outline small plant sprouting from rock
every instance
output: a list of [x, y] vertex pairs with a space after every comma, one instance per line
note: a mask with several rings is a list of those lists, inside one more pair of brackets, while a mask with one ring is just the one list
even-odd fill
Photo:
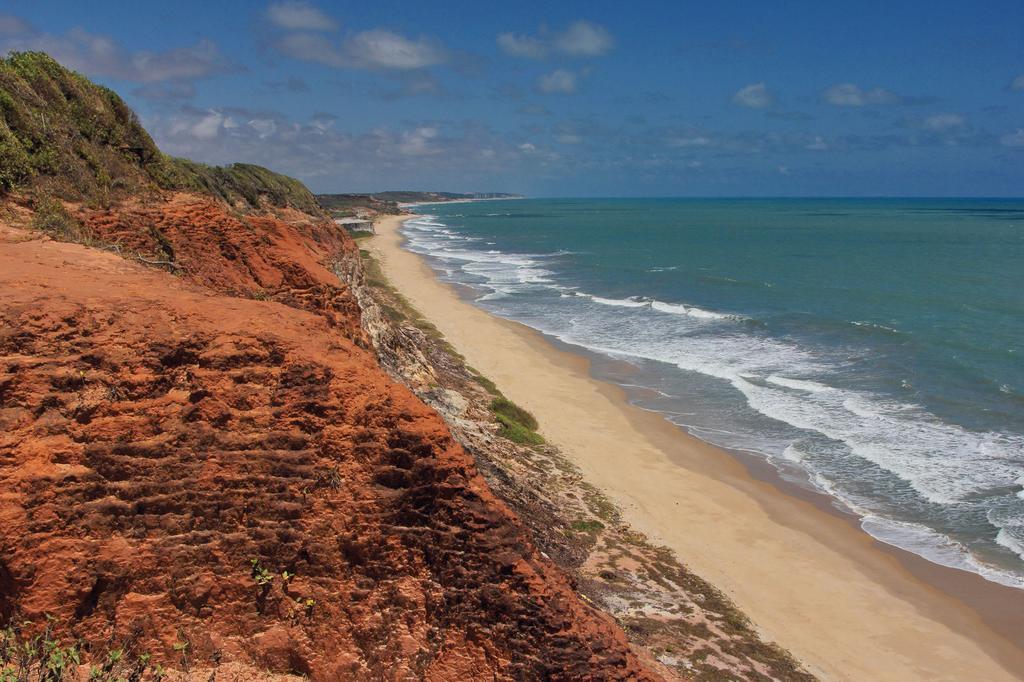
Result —
[[289, 616], [292, 623], [296, 624], [304, 615], [307, 619], [312, 617], [314, 609], [316, 603], [314, 599], [310, 597], [295, 597], [289, 609]]
[[332, 467], [324, 471], [317, 471], [315, 482], [315, 487], [319, 488], [323, 487], [333, 490], [339, 490], [345, 481], [337, 467]]
[[262, 613], [264, 609], [267, 597], [272, 587], [274, 574], [263, 566], [259, 559], [254, 558], [250, 559], [251, 571], [251, 575], [258, 589], [257, 600], [257, 612]]
[[252, 567], [252, 576], [258, 586], [266, 586], [273, 582], [273, 574], [264, 567], [259, 560], [254, 558], [249, 561]]
[[181, 670], [187, 675], [190, 670], [191, 662], [190, 658], [191, 642], [190, 638], [183, 631], [179, 629], [178, 634], [178, 640], [173, 644], [173, 649], [180, 654], [180, 662]]

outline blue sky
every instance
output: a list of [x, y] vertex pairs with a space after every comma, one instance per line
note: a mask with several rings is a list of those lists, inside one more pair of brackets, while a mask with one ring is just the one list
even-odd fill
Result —
[[702, 196], [813, 195], [1020, 196], [1024, 193], [1024, 2], [683, 2], [356, 3], [318, 2], [62, 2], [9, 0], [0, 4], [0, 49], [44, 49], [66, 64], [122, 93], [166, 152], [212, 163], [254, 162], [297, 176], [317, 191], [412, 189], [511, 191], [550, 196]]

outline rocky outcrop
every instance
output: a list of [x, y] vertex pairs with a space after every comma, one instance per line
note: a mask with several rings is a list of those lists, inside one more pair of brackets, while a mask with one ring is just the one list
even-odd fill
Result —
[[564, 574], [535, 548], [527, 530], [490, 489], [437, 413], [386, 375], [366, 345], [357, 299], [327, 267], [359, 277], [352, 241], [328, 223], [290, 215], [246, 217], [200, 196], [174, 195], [152, 204], [72, 211], [104, 249], [52, 241], [21, 229], [0, 228], [0, 575], [0, 619], [38, 623], [53, 615], [61, 638], [80, 639], [96, 654], [124, 642], [169, 667], [181, 667], [185, 651], [192, 666], [207, 669], [229, 664], [319, 679], [651, 679], [615, 623], [579, 598]]

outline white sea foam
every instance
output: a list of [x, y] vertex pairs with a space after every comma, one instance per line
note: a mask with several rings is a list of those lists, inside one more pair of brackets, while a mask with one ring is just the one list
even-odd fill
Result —
[[906, 550], [923, 557], [934, 563], [951, 568], [977, 573], [993, 582], [1024, 590], [1024, 578], [1011, 572], [982, 563], [975, 559], [963, 545], [921, 524], [902, 522], [866, 514], [861, 520], [861, 527], [873, 537], [881, 541]]
[[793, 445], [788, 445], [783, 452], [783, 457], [790, 462], [799, 463], [803, 462], [806, 457], [806, 454]]
[[632, 308], [641, 308], [646, 307], [659, 312], [674, 315], [681, 315], [704, 320], [719, 320], [735, 318], [733, 316], [707, 310], [691, 305], [666, 303], [661, 301], [648, 299], [638, 296], [623, 298], [608, 298], [590, 294], [579, 294], [589, 298], [595, 302], [603, 305]]
[[1024, 516], [1015, 514], [1013, 509], [1008, 505], [997, 505], [987, 511], [986, 516], [989, 522], [998, 530], [995, 540], [997, 544], [1011, 551], [1024, 560]]
[[[819, 382], [801, 383], [799, 393], [772, 387], [786, 382], [780, 371], [822, 376], [829, 369], [808, 352], [784, 342], [743, 334], [703, 335], [679, 335], [674, 328], [660, 333], [653, 321], [640, 336], [632, 327], [628, 336], [618, 334], [619, 329], [608, 322], [555, 333], [570, 342], [600, 351], [608, 351], [676, 364], [680, 368], [728, 380], [744, 397], [750, 407], [769, 417], [847, 444], [852, 454], [871, 462], [908, 482], [924, 499], [939, 504], [951, 504], [1010, 484], [1024, 473], [1019, 453], [1024, 452], [1024, 440], [1019, 435], [994, 432], [976, 432], [943, 422], [916, 406], [896, 403], [849, 390], [833, 389]], [[796, 388], [792, 381], [782, 389]]]
[[707, 310], [691, 305], [666, 303], [655, 299], [651, 304], [652, 309], [661, 312], [676, 315], [685, 315], [691, 317], [710, 320], [735, 319], [740, 319], [736, 316], [730, 315]]
[[898, 330], [888, 326], [876, 323], [869, 322], [865, 321], [853, 321], [852, 325], [860, 327], [877, 329], [890, 332], [897, 332]]
[[645, 307], [649, 307], [651, 302], [647, 301], [630, 299], [614, 299], [601, 297], [593, 295], [589, 295], [589, 298], [595, 302], [603, 305], [632, 308]]
[[833, 388], [821, 383], [805, 379], [800, 379], [785, 377], [774, 375], [768, 375], [765, 380], [770, 383], [789, 388], [815, 393], [834, 390]]
[[998, 531], [996, 538], [996, 542], [1002, 546], [1014, 552], [1024, 561], [1024, 541], [1014, 537], [1008, 529], [1003, 528]]

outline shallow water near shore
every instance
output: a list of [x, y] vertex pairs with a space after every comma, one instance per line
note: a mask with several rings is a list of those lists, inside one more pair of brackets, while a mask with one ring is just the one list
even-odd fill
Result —
[[566, 343], [627, 362], [636, 370], [615, 379], [626, 386], [635, 404], [658, 413], [706, 441], [766, 458], [787, 479], [825, 492], [860, 516], [862, 527], [877, 538], [944, 565], [973, 571], [1006, 585], [1024, 587], [1024, 364], [1020, 360], [1024, 321], [1024, 202], [901, 200], [528, 200], [422, 206], [427, 215], [404, 225], [409, 248], [428, 257], [446, 280], [473, 288], [475, 303], [495, 314], [522, 322]]

